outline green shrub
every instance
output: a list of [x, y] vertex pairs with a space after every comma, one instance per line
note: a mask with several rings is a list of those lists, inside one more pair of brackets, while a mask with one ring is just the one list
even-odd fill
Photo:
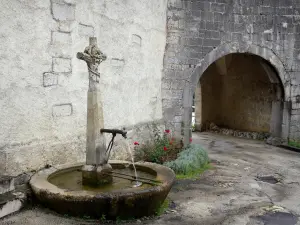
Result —
[[293, 147], [300, 148], [300, 142], [299, 141], [291, 140], [288, 142], [288, 145]]
[[173, 169], [176, 174], [188, 175], [197, 172], [203, 168], [206, 168], [209, 162], [209, 160], [207, 152], [199, 145], [195, 144], [191, 144], [191, 145], [178, 154], [178, 156], [176, 160], [164, 163], [164, 165], [168, 166], [169, 168]]
[[144, 161], [162, 164], [167, 161], [170, 161], [176, 159], [177, 155], [182, 149], [182, 141], [172, 136], [172, 131], [170, 130], [165, 130], [163, 131], [158, 129], [157, 126], [153, 125], [152, 128], [152, 132], [150, 139], [140, 145], [139, 143], [135, 147], [135, 160], [138, 161]]

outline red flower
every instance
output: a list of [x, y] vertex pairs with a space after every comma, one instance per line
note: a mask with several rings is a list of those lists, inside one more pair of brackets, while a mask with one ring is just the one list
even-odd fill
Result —
[[192, 142], [192, 138], [191, 137], [189, 141]]
[[134, 145], [139, 145], [139, 143], [138, 142], [134, 142]]
[[169, 131], [171, 130], [167, 129], [166, 128], [165, 133], [169, 134], [171, 132]]
[[167, 151], [168, 149], [165, 145], [163, 149], [165, 151]]

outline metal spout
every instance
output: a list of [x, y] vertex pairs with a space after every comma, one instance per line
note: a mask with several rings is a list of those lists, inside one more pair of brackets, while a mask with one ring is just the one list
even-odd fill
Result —
[[121, 134], [126, 140], [127, 136], [127, 132], [126, 130], [112, 129], [100, 129], [100, 132], [103, 133], [110, 133], [114, 136], [116, 136], [116, 134]]
[[112, 134], [112, 138], [107, 148], [106, 153], [106, 163], [108, 162], [110, 155], [114, 142], [114, 138], [115, 138], [117, 134], [121, 134], [126, 140], [127, 136], [127, 131], [125, 129], [121, 130], [117, 129], [100, 129], [100, 132], [103, 133], [110, 133]]

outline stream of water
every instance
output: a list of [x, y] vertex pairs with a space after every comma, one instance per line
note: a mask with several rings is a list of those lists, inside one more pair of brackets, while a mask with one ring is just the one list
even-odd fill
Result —
[[142, 185], [142, 182], [138, 181], [138, 177], [137, 172], [135, 165], [134, 159], [134, 155], [131, 148], [129, 143], [127, 139], [126, 141], [125, 139], [126, 147], [131, 157], [133, 168], [134, 168], [135, 176], [136, 181], [133, 183], [133, 187], [138, 187]]

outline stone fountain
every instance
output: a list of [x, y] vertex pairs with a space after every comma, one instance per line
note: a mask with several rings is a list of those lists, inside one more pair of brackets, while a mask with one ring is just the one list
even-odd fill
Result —
[[[114, 139], [118, 133], [125, 138], [127, 133], [124, 129], [105, 129], [102, 103], [99, 85], [100, 74], [98, 71], [98, 67], [102, 61], [106, 60], [106, 56], [100, 51], [97, 45], [97, 39], [94, 37], [90, 37], [89, 46], [85, 48], [84, 52], [77, 52], [77, 58], [86, 62], [89, 74], [89, 87], [87, 97], [87, 119], [86, 160], [85, 164], [76, 164], [51, 167], [40, 171], [31, 178], [30, 184], [37, 199], [46, 206], [60, 213], [77, 216], [87, 216], [97, 218], [106, 218], [110, 219], [123, 218], [134, 218], [151, 215], [155, 214], [167, 196], [174, 181], [175, 177], [174, 172], [170, 169], [161, 165], [150, 163], [133, 163], [125, 161], [109, 161], [109, 157], [114, 143]], [[106, 146], [105, 133], [110, 133], [113, 139]]]

